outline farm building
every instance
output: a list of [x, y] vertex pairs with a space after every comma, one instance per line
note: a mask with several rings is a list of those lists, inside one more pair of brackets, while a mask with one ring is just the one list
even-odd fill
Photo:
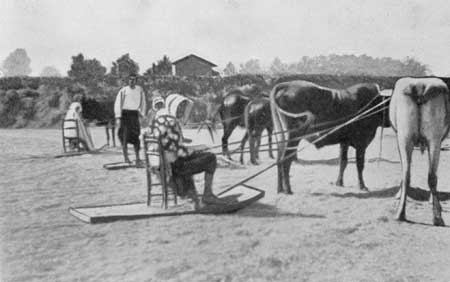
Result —
[[173, 62], [174, 70], [175, 68], [174, 74], [177, 76], [216, 76], [220, 74], [216, 71], [212, 69], [218, 66], [200, 57], [193, 54], [189, 55], [184, 57], [180, 59]]

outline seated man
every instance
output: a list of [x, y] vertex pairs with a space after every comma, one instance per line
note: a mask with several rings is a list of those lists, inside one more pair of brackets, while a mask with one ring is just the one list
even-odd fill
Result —
[[[70, 144], [73, 150], [80, 143], [85, 151], [91, 151], [95, 149], [92, 140], [90, 133], [88, 129], [83, 122], [81, 114], [82, 110], [82, 105], [78, 102], [71, 103], [67, 112], [64, 119], [64, 134], [65, 138], [70, 138]], [[75, 122], [78, 128], [78, 134], [74, 131], [77, 129], [74, 129], [75, 125]]]
[[179, 130], [180, 127], [175, 117], [168, 115], [162, 115], [157, 117], [153, 120], [148, 133], [156, 137], [160, 140], [166, 155], [166, 160], [170, 165], [172, 172], [172, 181], [179, 196], [188, 196], [194, 200], [195, 208], [199, 209], [199, 203], [193, 177], [194, 174], [205, 172], [205, 185], [202, 200], [203, 204], [226, 204], [226, 201], [220, 199], [212, 193], [212, 188], [213, 178], [217, 163], [215, 154], [203, 151], [195, 151], [195, 148], [186, 147], [181, 144], [182, 136]]

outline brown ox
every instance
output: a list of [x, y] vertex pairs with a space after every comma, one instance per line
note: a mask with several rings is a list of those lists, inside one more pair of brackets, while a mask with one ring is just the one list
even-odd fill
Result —
[[[295, 159], [297, 147], [303, 135], [344, 123], [354, 117], [359, 113], [379, 104], [384, 99], [379, 93], [379, 87], [375, 84], [360, 84], [341, 90], [336, 90], [322, 87], [308, 81], [292, 81], [278, 84], [274, 87], [270, 95], [272, 115], [278, 146], [278, 192], [292, 194], [289, 178], [289, 172], [292, 161]], [[339, 187], [343, 185], [343, 174], [347, 164], [347, 154], [349, 145], [356, 149], [356, 157], [359, 185], [360, 189], [367, 190], [363, 178], [363, 172], [366, 148], [374, 138], [378, 126], [389, 127], [387, 116], [387, 108], [364, 119], [358, 120], [318, 140], [314, 145], [318, 148], [328, 145], [340, 144], [340, 164], [339, 175], [336, 183]], [[310, 137], [307, 141], [314, 141]]]
[[448, 134], [449, 126], [449, 100], [448, 102], [449, 91], [446, 85], [441, 79], [435, 78], [402, 78], [396, 82], [390, 106], [390, 118], [392, 126], [397, 134], [398, 147], [402, 165], [402, 181], [400, 187], [400, 201], [395, 218], [402, 221], [406, 220], [406, 202], [407, 190], [410, 186], [410, 175], [411, 159], [414, 146], [420, 146], [422, 151], [427, 147], [429, 158], [428, 184], [431, 192], [433, 208], [433, 224], [439, 226], [445, 225], [441, 215], [441, 208], [438, 197], [437, 188], [437, 172], [439, 161], [441, 142]]

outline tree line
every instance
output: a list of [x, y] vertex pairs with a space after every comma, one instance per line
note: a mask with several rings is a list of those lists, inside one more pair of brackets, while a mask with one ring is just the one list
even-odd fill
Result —
[[375, 58], [365, 55], [355, 56], [357, 55], [340, 55], [332, 54], [327, 56], [317, 56], [313, 57], [303, 56], [299, 61], [291, 63], [284, 63], [277, 57], [273, 60], [268, 68], [263, 67], [258, 59], [251, 59], [241, 64], [238, 71], [231, 61], [227, 65], [224, 70], [224, 75], [247, 74], [265, 74], [278, 76], [282, 75], [301, 74], [318, 74], [341, 75], [357, 75], [380, 76], [425, 76], [429, 71], [428, 67], [415, 59], [407, 56], [404, 60], [393, 59], [389, 57]]
[[[232, 76], [238, 74], [260, 74], [277, 76], [299, 74], [358, 75], [381, 76], [424, 76], [430, 73], [428, 67], [410, 56], [402, 60], [387, 57], [375, 58], [365, 55], [340, 55], [333, 54], [326, 56], [318, 56], [312, 57], [304, 56], [296, 62], [286, 63], [276, 56], [268, 67], [263, 67], [259, 59], [252, 59], [240, 64], [238, 70], [230, 61], [223, 70], [224, 76]], [[89, 59], [81, 53], [72, 57], [72, 62], [67, 75], [77, 81], [89, 84], [106, 79], [110, 82], [119, 80], [131, 73], [139, 73], [139, 64], [131, 58], [129, 54], [124, 54], [114, 61], [109, 71], [95, 58]], [[31, 74], [31, 60], [28, 56], [25, 49], [16, 49], [5, 58], [0, 68], [4, 76], [26, 76]], [[151, 67], [143, 72], [142, 76], [163, 76], [172, 74], [172, 62], [168, 56], [164, 54], [163, 58], [153, 63]], [[53, 66], [45, 66], [39, 75], [43, 77], [57, 77], [62, 76], [60, 71]]]

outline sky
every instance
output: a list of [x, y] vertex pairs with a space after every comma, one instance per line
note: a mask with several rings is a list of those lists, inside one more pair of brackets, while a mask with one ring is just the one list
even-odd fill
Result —
[[269, 66], [276, 56], [286, 63], [298, 62], [302, 56], [338, 54], [368, 55], [374, 57], [391, 57], [397, 59], [412, 57], [427, 65], [434, 75], [450, 76], [450, 3], [446, 0], [375, 0], [371, 1], [355, 0], [313, 0], [309, 1], [277, 0], [86, 0], [0, 0], [0, 62], [17, 48], [25, 48], [31, 60], [32, 75], [38, 75], [45, 66], [54, 66], [65, 75], [70, 67], [71, 57], [81, 52], [87, 58], [96, 58], [109, 69], [113, 61], [127, 53], [139, 64], [141, 73], [166, 54], [173, 61], [192, 53], [204, 58], [219, 66], [215, 69], [221, 72], [230, 60], [239, 69], [239, 64], [251, 59], [259, 59], [263, 66]]

